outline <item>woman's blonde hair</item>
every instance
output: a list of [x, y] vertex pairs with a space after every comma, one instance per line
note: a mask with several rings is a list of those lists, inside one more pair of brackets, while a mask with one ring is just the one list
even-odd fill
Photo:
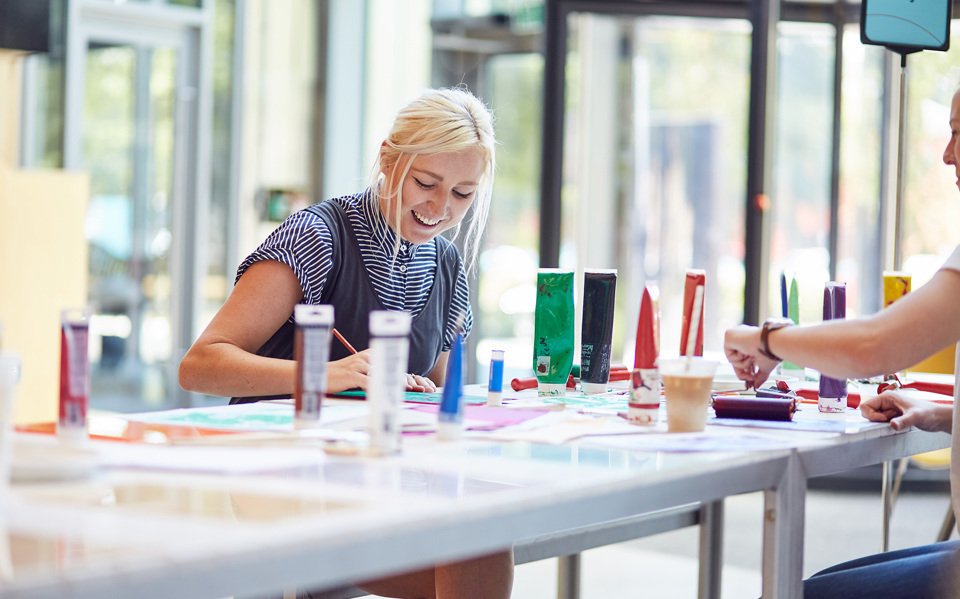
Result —
[[[470, 273], [478, 256], [482, 234], [488, 217], [495, 167], [495, 142], [492, 113], [484, 104], [464, 87], [428, 90], [399, 111], [394, 121], [393, 127], [383, 144], [373, 168], [371, 189], [377, 197], [396, 198], [393, 223], [399, 223], [401, 218], [402, 186], [416, 157], [420, 155], [455, 152], [472, 149], [479, 150], [484, 161], [484, 168], [476, 189], [470, 221], [464, 245], [466, 252], [465, 263]], [[454, 238], [460, 234], [461, 221], [455, 229]], [[388, 180], [383, 174], [386, 169], [392, 170]], [[399, 230], [394, 254], [399, 251]]]

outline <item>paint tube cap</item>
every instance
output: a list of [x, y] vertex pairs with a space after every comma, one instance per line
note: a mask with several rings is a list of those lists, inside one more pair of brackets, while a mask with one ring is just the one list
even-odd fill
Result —
[[581, 381], [581, 389], [583, 393], [590, 394], [595, 394], [604, 393], [607, 391], [607, 387], [606, 383], [593, 383]]
[[538, 395], [545, 396], [561, 396], [565, 395], [566, 389], [566, 383], [544, 383], [540, 382], [538, 385]]

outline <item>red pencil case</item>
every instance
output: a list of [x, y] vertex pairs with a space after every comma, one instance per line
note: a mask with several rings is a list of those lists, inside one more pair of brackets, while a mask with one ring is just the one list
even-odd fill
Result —
[[784, 397], [771, 398], [767, 396], [763, 398], [748, 396], [713, 395], [713, 402], [714, 410], [718, 418], [730, 418], [790, 421], [796, 409], [796, 399]]

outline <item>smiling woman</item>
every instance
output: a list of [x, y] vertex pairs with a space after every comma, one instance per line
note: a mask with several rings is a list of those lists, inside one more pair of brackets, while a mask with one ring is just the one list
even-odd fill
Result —
[[[332, 344], [327, 373], [327, 392], [367, 387], [369, 363], [369, 313], [374, 310], [403, 310], [412, 315], [407, 382], [408, 389], [433, 391], [443, 380], [448, 352], [458, 334], [468, 335], [473, 325], [465, 264], [455, 245], [439, 234], [460, 227], [472, 208], [467, 237], [468, 265], [473, 264], [489, 208], [495, 156], [492, 116], [483, 103], [464, 89], [428, 90], [398, 113], [392, 130], [381, 145], [370, 186], [357, 194], [321, 202], [292, 214], [239, 266], [235, 289], [180, 363], [180, 384], [186, 389], [210, 394], [234, 396], [231, 404], [292, 395], [295, 378], [293, 355], [294, 309], [297, 304], [332, 304], [336, 329], [360, 351], [352, 354], [339, 343]], [[508, 551], [364, 584], [377, 594], [407, 597], [509, 597], [512, 580], [512, 553]]]
[[440, 234], [469, 222], [467, 237], [468, 265], [472, 265], [489, 208], [495, 155], [492, 116], [481, 101], [464, 89], [430, 90], [399, 111], [391, 131], [381, 145], [369, 187], [359, 193], [318, 203], [291, 215], [239, 266], [235, 290], [180, 363], [180, 384], [188, 389], [211, 394], [234, 396], [233, 403], [287, 396], [293, 391], [293, 309], [297, 303], [333, 305], [336, 328], [360, 351], [354, 354], [337, 344], [332, 347], [327, 386], [330, 392], [367, 386], [369, 329], [368, 316], [372, 310], [403, 310], [413, 316], [407, 383], [412, 389], [433, 390], [443, 381], [447, 353], [457, 333], [469, 334], [473, 322], [466, 277], [468, 269], [455, 246]]

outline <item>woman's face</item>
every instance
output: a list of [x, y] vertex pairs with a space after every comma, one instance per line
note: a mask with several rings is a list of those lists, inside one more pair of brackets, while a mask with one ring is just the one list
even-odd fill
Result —
[[[399, 223], [395, 222], [396, 197], [384, 198], [380, 208], [390, 223], [403, 239], [416, 244], [426, 243], [443, 232], [455, 227], [460, 223], [472, 204], [485, 166], [481, 153], [477, 148], [455, 152], [416, 156], [402, 184], [402, 202], [400, 210]], [[390, 181], [391, 173], [385, 169], [386, 181]]]
[[951, 134], [943, 155], [943, 159], [944, 163], [954, 167], [956, 178], [956, 184], [960, 189], [960, 90], [954, 94], [951, 104], [950, 122], [949, 122]]

